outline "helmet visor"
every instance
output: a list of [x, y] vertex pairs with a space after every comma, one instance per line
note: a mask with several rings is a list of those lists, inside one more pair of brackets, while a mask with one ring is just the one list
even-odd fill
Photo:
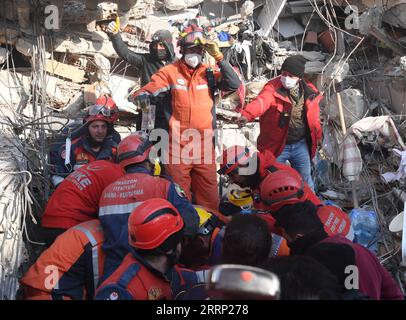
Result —
[[204, 35], [203, 32], [199, 31], [194, 31], [187, 34], [182, 38], [181, 43], [184, 45], [189, 46], [200, 45], [201, 43], [200, 39], [204, 39]]
[[107, 117], [109, 117], [112, 115], [112, 111], [107, 107], [102, 105], [92, 105], [88, 110], [88, 115], [91, 116], [95, 116], [101, 114]]

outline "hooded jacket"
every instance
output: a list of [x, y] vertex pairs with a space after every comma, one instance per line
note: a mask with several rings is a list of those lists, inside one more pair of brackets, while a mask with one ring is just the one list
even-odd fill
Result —
[[[172, 41], [172, 34], [167, 30], [157, 30], [152, 37], [153, 40], [150, 45], [150, 53], [137, 53], [129, 49], [122, 39], [120, 33], [115, 34], [110, 36], [114, 48], [118, 55], [124, 60], [141, 71], [141, 86], [143, 86], [149, 82], [152, 75], [156, 73], [161, 68], [167, 64], [172, 63], [176, 58]], [[168, 51], [167, 61], [159, 60], [152, 52], [152, 46], [157, 42], [162, 42]]]

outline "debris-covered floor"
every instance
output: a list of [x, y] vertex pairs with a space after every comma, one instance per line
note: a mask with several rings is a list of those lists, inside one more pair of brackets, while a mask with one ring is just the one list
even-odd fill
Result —
[[[404, 141], [406, 130], [406, 2], [398, 0], [328, 0], [261, 0], [255, 1], [139, 0], [134, 4], [128, 25], [122, 34], [125, 42], [135, 52], [147, 52], [151, 35], [158, 29], [169, 29], [176, 39], [179, 25], [196, 18], [201, 25], [209, 27], [212, 40], [216, 39], [225, 56], [242, 74], [246, 86], [245, 103], [250, 102], [256, 97], [268, 80], [277, 75], [285, 58], [300, 53], [307, 61], [305, 71], [309, 79], [327, 97], [322, 106], [323, 142], [313, 164], [317, 196], [339, 206], [349, 214], [353, 209], [376, 212], [379, 225], [379, 236], [376, 243], [370, 244], [381, 262], [392, 274], [401, 287], [406, 288], [402, 261], [406, 263], [406, 252], [402, 247], [402, 231], [390, 225], [393, 218], [403, 211], [406, 198], [406, 151]], [[140, 86], [139, 72], [118, 57], [105, 31], [109, 22], [116, 18], [118, 4], [111, 2], [99, 3], [96, 32], [87, 32], [83, 0], [13, 0], [0, 3], [0, 155], [0, 191], [0, 262], [0, 299], [16, 299], [18, 280], [43, 249], [36, 235], [44, 206], [52, 191], [50, 180], [53, 168], [49, 164], [49, 150], [57, 135], [69, 124], [82, 121], [85, 108], [93, 103], [101, 93], [110, 91], [120, 110], [120, 118], [116, 127], [123, 138], [135, 130], [133, 104], [127, 101], [128, 90]], [[259, 132], [258, 121], [239, 129], [234, 120], [239, 116], [240, 98], [235, 93], [217, 100], [217, 124], [222, 130], [222, 143], [227, 147], [235, 144], [254, 145]], [[45, 7], [51, 4], [64, 9], [59, 11], [59, 28], [47, 30]]]

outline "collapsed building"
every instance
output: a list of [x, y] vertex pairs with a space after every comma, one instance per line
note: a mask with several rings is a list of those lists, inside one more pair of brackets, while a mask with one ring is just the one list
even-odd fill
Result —
[[[354, 207], [375, 212], [379, 223], [379, 239], [377, 243], [377, 256], [403, 288], [405, 281], [401, 230], [389, 231], [389, 223], [403, 209], [406, 198], [404, 183], [406, 156], [403, 138], [406, 130], [406, 2], [399, 0], [376, 0], [331, 1], [309, 0], [208, 1], [192, 0], [135, 0], [128, 25], [122, 34], [124, 40], [134, 52], [147, 52], [151, 35], [158, 29], [169, 29], [176, 37], [179, 25], [189, 21], [196, 21], [207, 28], [212, 39], [217, 41], [228, 59], [239, 69], [246, 86], [245, 103], [254, 99], [269, 79], [277, 75], [285, 57], [301, 53], [307, 61], [305, 73], [326, 98], [322, 108], [323, 144], [313, 163], [318, 195], [350, 212]], [[126, 98], [129, 89], [139, 88], [139, 72], [118, 57], [105, 31], [108, 23], [116, 18], [119, 7], [113, 2], [99, 3], [96, 32], [86, 31], [87, 19], [82, 1], [66, 0], [13, 0], [0, 3], [0, 84], [1, 164], [0, 285], [0, 299], [16, 299], [19, 278], [41, 250], [41, 242], [36, 236], [42, 211], [51, 193], [50, 178], [53, 169], [49, 162], [49, 150], [56, 137], [68, 125], [83, 118], [85, 108], [95, 102], [100, 93], [110, 92], [121, 110], [117, 130], [124, 136], [138, 129], [134, 123], [135, 107]], [[237, 144], [255, 147], [260, 125], [255, 121], [240, 129], [234, 122], [241, 106], [240, 97], [236, 93], [218, 97], [216, 103], [217, 122], [221, 135], [221, 144], [226, 147]]]

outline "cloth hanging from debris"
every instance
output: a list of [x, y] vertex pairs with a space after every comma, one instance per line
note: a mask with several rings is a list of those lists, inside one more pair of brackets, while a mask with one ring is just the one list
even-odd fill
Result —
[[354, 181], [358, 180], [362, 169], [362, 160], [361, 153], [357, 145], [357, 142], [355, 138], [362, 139], [362, 133], [365, 132], [377, 131], [386, 137], [388, 137], [393, 141], [405, 149], [403, 141], [392, 119], [388, 116], [380, 116], [378, 117], [367, 117], [357, 122], [351, 126], [343, 140], [342, 144], [340, 146], [340, 163], [342, 166], [343, 175], [350, 181]]
[[384, 180], [388, 183], [396, 180], [400, 181], [399, 180], [406, 177], [406, 151], [402, 151], [397, 149], [393, 149], [394, 154], [395, 154], [401, 157], [401, 159], [399, 167], [397, 171], [395, 172], [388, 172], [381, 175]]
[[362, 138], [362, 132], [379, 131], [383, 136], [388, 137], [394, 142], [400, 145], [404, 150], [405, 148], [404, 143], [391, 117], [389, 116], [380, 116], [378, 117], [367, 117], [357, 122], [349, 128], [349, 133], [353, 134], [360, 139]]
[[354, 136], [349, 133], [344, 139], [340, 147], [340, 164], [342, 165], [342, 169], [343, 175], [347, 180], [351, 181], [355, 181], [359, 180], [359, 178], [362, 168], [362, 159], [361, 154]]

